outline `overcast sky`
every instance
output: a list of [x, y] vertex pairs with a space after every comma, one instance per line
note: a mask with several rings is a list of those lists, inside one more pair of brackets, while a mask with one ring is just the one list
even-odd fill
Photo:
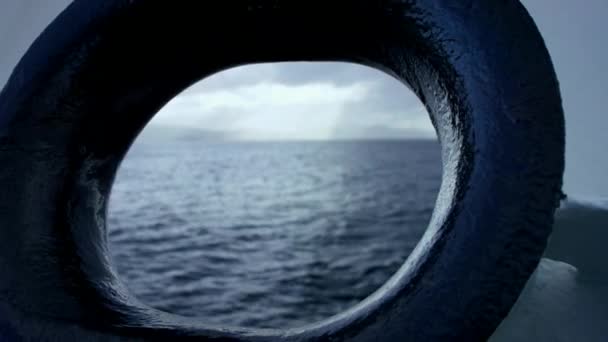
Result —
[[[289, 63], [245, 66], [215, 75], [199, 83], [175, 99], [156, 116], [154, 122], [160, 124], [237, 132], [240, 137], [254, 139], [292, 139], [430, 137], [434, 136], [428, 117], [418, 100], [402, 85], [390, 77], [369, 68], [355, 65], [328, 63]], [[545, 38], [553, 58], [561, 85], [567, 122], [567, 153], [566, 192], [589, 196], [608, 196], [608, 158], [605, 150], [608, 146], [608, 117], [605, 104], [608, 98], [608, 40], [605, 19], [608, 15], [608, 0], [524, 0]], [[69, 1], [63, 0], [0, 0], [0, 85], [4, 84], [15, 64], [35, 37]]]
[[434, 132], [427, 114], [420, 102], [406, 87], [384, 73], [360, 65], [340, 63], [281, 63], [243, 66], [214, 75], [200, 82], [169, 103], [155, 118], [154, 123], [173, 125], [178, 125], [236, 132], [239, 137], [250, 139], [313, 139], [360, 138], [434, 137]]

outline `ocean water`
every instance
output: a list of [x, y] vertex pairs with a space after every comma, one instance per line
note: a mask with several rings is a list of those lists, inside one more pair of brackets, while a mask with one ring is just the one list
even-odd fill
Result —
[[201, 322], [220, 325], [276, 328], [293, 327], [321, 320], [355, 305], [381, 286], [400, 266], [415, 246], [428, 224], [441, 181], [440, 147], [436, 141], [271, 142], [214, 142], [192, 135], [176, 139], [137, 141], [120, 168], [111, 198], [108, 223], [111, 254], [117, 271], [132, 293], [144, 303], [171, 313], [199, 317]]

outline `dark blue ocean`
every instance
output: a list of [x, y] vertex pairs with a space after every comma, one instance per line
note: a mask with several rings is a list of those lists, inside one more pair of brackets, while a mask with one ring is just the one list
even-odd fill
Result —
[[115, 267], [131, 292], [145, 303], [171, 313], [200, 317], [201, 322], [226, 326], [267, 327], [293, 327], [320, 320], [349, 308], [379, 288], [400, 266], [418, 241], [430, 218], [440, 183], [441, 169], [439, 145], [434, 141], [270, 142], [215, 142], [193, 136], [161, 141], [137, 141], [121, 166], [111, 197], [109, 216], [110, 247]]

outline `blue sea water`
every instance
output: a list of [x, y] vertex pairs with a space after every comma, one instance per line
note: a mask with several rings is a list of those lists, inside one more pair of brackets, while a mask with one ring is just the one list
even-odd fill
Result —
[[162, 310], [182, 315], [199, 317], [201, 321], [212, 325], [281, 328], [298, 326], [323, 319], [353, 306], [377, 289], [395, 272], [415, 246], [430, 218], [441, 180], [440, 148], [436, 141], [274, 142], [228, 142], [208, 141], [195, 135], [178, 139], [137, 141], [120, 168], [110, 201], [109, 222], [110, 247], [114, 265], [131, 292], [143, 302]]

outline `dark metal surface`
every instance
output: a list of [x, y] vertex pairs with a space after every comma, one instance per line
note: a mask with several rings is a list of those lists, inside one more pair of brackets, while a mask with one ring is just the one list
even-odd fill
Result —
[[[159, 339], [175, 338], [226, 341], [485, 341], [509, 311], [543, 252], [560, 192], [564, 160], [564, 123], [558, 84], [543, 40], [523, 6], [516, 0], [470, 0], [305, 1], [301, 0], [197, 1], [77, 0], [51, 24], [25, 55], [0, 95], [0, 332], [6, 338], [62, 340]], [[108, 262], [105, 218], [107, 202], [116, 169], [134, 138], [155, 112], [183, 89], [207, 76], [230, 67], [249, 63], [299, 60], [356, 62], [383, 70], [406, 83], [427, 106], [443, 146], [444, 177], [436, 208], [426, 235], [398, 273], [385, 286], [354, 309], [312, 326], [286, 331], [262, 331], [208, 327], [204, 322], [172, 316], [149, 308], [129, 295]]]

